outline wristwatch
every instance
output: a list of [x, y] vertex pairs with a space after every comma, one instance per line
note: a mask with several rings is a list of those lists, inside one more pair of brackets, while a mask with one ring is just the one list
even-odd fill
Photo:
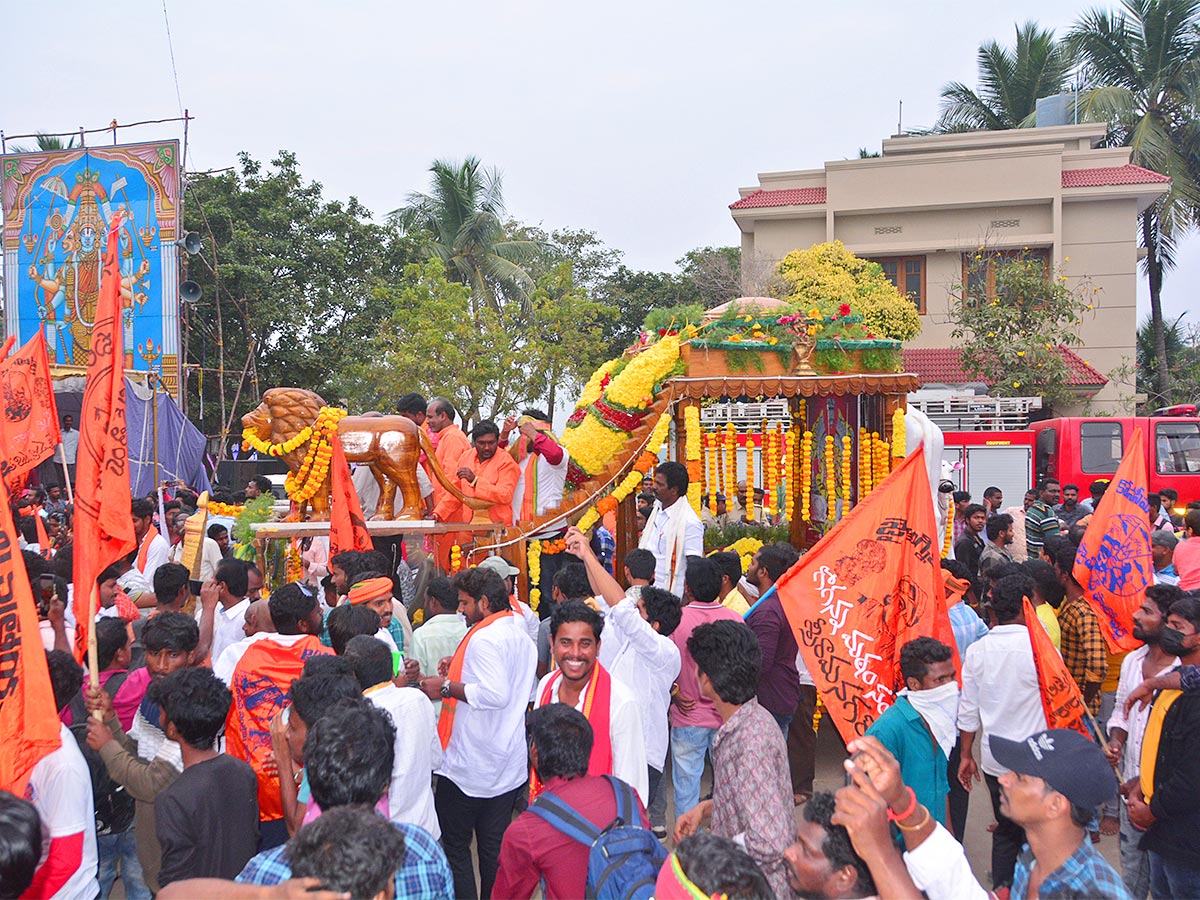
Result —
[[443, 682], [440, 688], [440, 695], [444, 698], [451, 698], [451, 681], [447, 679], [447, 680]]

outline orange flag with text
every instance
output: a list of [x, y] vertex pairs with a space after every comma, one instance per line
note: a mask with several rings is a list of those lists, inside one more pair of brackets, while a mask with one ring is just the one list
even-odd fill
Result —
[[335, 432], [331, 437], [332, 454], [330, 467], [331, 483], [329, 559], [333, 558], [338, 553], [351, 550], [360, 552], [374, 550], [373, 542], [367, 530], [360, 502], [353, 483], [348, 463], [339, 437]]
[[1080, 691], [1048, 633], [1042, 625], [1030, 600], [1026, 598], [1024, 602], [1024, 613], [1027, 630], [1029, 634], [1047, 727], [1051, 729], [1060, 728], [1074, 729], [1094, 739], [1084, 724], [1087, 711]]
[[1088, 525], [1075, 559], [1073, 574], [1084, 590], [1084, 596], [1095, 612], [1108, 647], [1113, 653], [1135, 649], [1142, 644], [1133, 634], [1133, 613], [1143, 602], [1146, 588], [1153, 584], [1154, 569], [1150, 545], [1150, 509], [1147, 499], [1147, 479], [1143, 431], [1133, 429], [1123, 458]]
[[12, 520], [8, 492], [0, 482], [0, 748], [0, 788], [23, 797], [32, 770], [39, 760], [60, 747], [60, 727], [39, 626], [38, 612]]
[[912, 453], [778, 581], [776, 588], [806, 664], [844, 741], [861, 735], [892, 704], [903, 683], [898, 666], [902, 645], [920, 636], [933, 636], [956, 652], [940, 566], [938, 534], [922, 447]]
[[99, 574], [110, 564], [136, 548], [131, 516], [131, 488], [128, 464], [121, 295], [122, 280], [119, 264], [119, 236], [123, 218], [118, 214], [113, 218], [108, 235], [94, 325], [92, 329], [83, 400], [80, 413], [75, 496], [73, 578], [75, 588], [73, 601], [77, 625], [74, 650], [77, 661], [84, 660], [91, 624], [88, 605]]
[[61, 436], [45, 341], [41, 329], [20, 349], [0, 362], [0, 388], [2, 392], [3, 414], [0, 418], [0, 471], [10, 491], [15, 490], [26, 474], [39, 464], [52, 456]]

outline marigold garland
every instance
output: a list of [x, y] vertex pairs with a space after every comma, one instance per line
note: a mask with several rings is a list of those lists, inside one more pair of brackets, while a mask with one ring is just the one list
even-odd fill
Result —
[[[588, 532], [599, 520], [603, 511], [599, 508], [603, 503], [606, 509], [614, 509], [640, 485], [644, 474], [634, 467], [622, 480], [613, 491], [590, 508], [576, 524], [581, 531]], [[671, 420], [670, 416], [665, 410], [660, 416], [648, 440], [645, 451], [638, 460], [650, 457], [657, 463], [657, 454], [668, 436]], [[604, 501], [611, 501], [611, 506]]]
[[876, 454], [876, 467], [874, 479], [876, 489], [886, 479], [890, 472], [889, 460], [890, 454], [890, 448], [889, 443], [880, 439], [876, 442], [877, 453]]
[[941, 558], [948, 558], [952, 547], [954, 518], [955, 518], [953, 505], [951, 505], [947, 512], [944, 538], [941, 553]]
[[454, 574], [461, 570], [463, 564], [462, 549], [460, 545], [454, 544], [451, 548], [449, 561], [450, 567], [450, 574]]
[[736, 502], [738, 496], [736, 484], [737, 464], [737, 432], [736, 427], [733, 423], [729, 422], [723, 435], [725, 464], [724, 474], [725, 494], [731, 508]]
[[700, 408], [694, 404], [685, 408], [684, 413], [685, 439], [685, 454], [689, 477], [689, 484], [687, 494], [688, 502], [699, 517], [701, 511], [701, 499], [703, 487], [702, 438], [700, 423]]
[[308, 502], [325, 486], [332, 457], [331, 440], [337, 429], [338, 421], [347, 415], [346, 410], [333, 407], [322, 407], [312, 428], [308, 452], [297, 471], [289, 474], [285, 480], [285, 490], [290, 499], [299, 505]]
[[842, 488], [844, 497], [843, 514], [850, 510], [853, 484], [852, 479], [852, 439], [848, 434], [842, 437]]
[[291, 438], [281, 443], [276, 444], [258, 437], [254, 430], [253, 426], [248, 426], [243, 430], [242, 439], [243, 450], [253, 450], [274, 457], [281, 457], [295, 451], [310, 439], [313, 433], [313, 426], [307, 426]]
[[528, 545], [527, 552], [527, 567], [529, 583], [529, 607], [536, 612], [539, 608], [541, 593], [540, 589], [542, 544], [541, 540], [531, 540]]
[[746, 489], [744, 506], [745, 510], [745, 520], [752, 523], [755, 519], [754, 462], [754, 436], [748, 434], [745, 447], [746, 451]]
[[596, 370], [585, 385], [576, 404], [576, 409], [584, 409], [601, 397], [603, 390], [606, 385], [604, 380], [612, 372], [614, 368], [622, 362], [623, 357], [618, 357], [605, 363]]
[[799, 460], [801, 468], [800, 477], [801, 512], [801, 519], [806, 522], [811, 522], [811, 506], [813, 450], [813, 432], [806, 430], [803, 434], [801, 455]]
[[825, 479], [827, 499], [827, 522], [830, 527], [836, 521], [837, 515], [836, 499], [835, 437], [831, 434], [827, 434], [825, 440], [824, 456], [825, 472]]
[[708, 498], [708, 508], [711, 515], [715, 517], [717, 513], [717, 495], [720, 489], [720, 483], [718, 479], [718, 463], [720, 455], [717, 451], [717, 435], [711, 431], [704, 434], [706, 473], [706, 483], [705, 488]]
[[297, 582], [303, 578], [303, 568], [301, 552], [298, 540], [293, 538], [288, 543], [285, 553], [285, 577], [287, 582]]
[[859, 503], [872, 491], [871, 478], [872, 473], [870, 464], [872, 449], [869, 434], [864, 426], [859, 428]]
[[221, 503], [213, 501], [209, 501], [207, 505], [208, 514], [222, 517], [237, 518], [246, 510], [246, 505], [240, 505]]
[[906, 451], [905, 413], [903, 408], [897, 407], [892, 416], [892, 457], [902, 459], [906, 457]]
[[786, 475], [785, 508], [785, 517], [789, 523], [793, 520], [798, 482], [796, 464], [798, 428], [794, 424], [791, 430], [785, 433], [785, 444], [786, 462], [784, 468]]

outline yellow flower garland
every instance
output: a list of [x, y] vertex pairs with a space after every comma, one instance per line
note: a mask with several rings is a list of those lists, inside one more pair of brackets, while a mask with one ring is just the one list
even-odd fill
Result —
[[842, 488], [844, 497], [843, 514], [851, 509], [853, 488], [852, 473], [852, 439], [848, 434], [842, 437]]
[[717, 434], [708, 431], [705, 435], [706, 470], [706, 490], [708, 497], [708, 506], [710, 514], [715, 517], [717, 513], [717, 495], [720, 489], [720, 483], [718, 479], [718, 464], [720, 456], [717, 444]]
[[[685, 408], [684, 413], [685, 437], [685, 456], [690, 470], [700, 467], [702, 443], [702, 435], [700, 427], [700, 411], [699, 406], [693, 405]], [[689, 470], [689, 483], [687, 494], [688, 502], [699, 517], [701, 511], [701, 500], [703, 485], [699, 478], [692, 478]]]
[[213, 501], [209, 501], [207, 505], [208, 514], [224, 517], [236, 518], [242, 514], [246, 509], [245, 505], [226, 504]]
[[827, 507], [827, 524], [831, 527], [837, 518], [837, 510], [836, 503], [837, 497], [836, 484], [835, 445], [835, 437], [830, 433], [825, 439], [825, 449], [824, 456], [826, 481]]
[[860, 427], [859, 432], [859, 499], [860, 503], [872, 490], [871, 478], [872, 472], [871, 468], [872, 452], [872, 447], [870, 435], [865, 428]]
[[680, 340], [678, 335], [668, 335], [634, 358], [610, 383], [604, 397], [625, 409], [640, 409], [645, 407], [647, 399], [651, 397], [653, 388], [674, 366], [680, 355]]
[[893, 428], [892, 435], [892, 457], [902, 459], [906, 457], [906, 447], [905, 414], [903, 408], [897, 407], [893, 414], [892, 421]]
[[792, 430], [785, 433], [785, 444], [786, 462], [784, 468], [786, 474], [785, 508], [785, 517], [790, 523], [794, 517], [796, 490], [798, 480], [796, 476], [797, 432], [797, 427], [793, 426]]
[[527, 567], [529, 583], [529, 607], [536, 612], [539, 608], [541, 593], [539, 585], [541, 580], [541, 540], [533, 540], [528, 543], [527, 556]]
[[[652, 456], [657, 455], [666, 439], [670, 429], [671, 417], [665, 410], [659, 417], [649, 439], [644, 452]], [[641, 483], [644, 474], [635, 468], [628, 473], [612, 492], [610, 496], [619, 503], [626, 499]], [[596, 505], [592, 505], [577, 523], [577, 527], [584, 532], [589, 531], [599, 520], [601, 516]]]
[[801, 467], [800, 480], [801, 506], [801, 517], [803, 521], [811, 522], [811, 506], [813, 447], [813, 432], [806, 430], [803, 435], [800, 462]]
[[747, 522], [753, 522], [755, 518], [754, 471], [754, 435], [747, 435], [746, 446], [746, 489], [744, 506], [745, 510], [745, 518]]
[[593, 403], [602, 396], [603, 390], [601, 384], [605, 376], [609, 374], [621, 361], [621, 356], [603, 363], [589, 379], [584, 388], [579, 399], [576, 404], [576, 408], [585, 408]]
[[953, 535], [953, 529], [955, 513], [952, 503], [948, 510], [946, 522], [944, 539], [941, 554], [941, 558], [948, 558], [951, 550]]
[[276, 444], [258, 437], [252, 426], [248, 426], [243, 430], [242, 439], [242, 445], [244, 450], [254, 449], [258, 452], [275, 457], [281, 457], [295, 451], [310, 439], [313, 433], [313, 426], [307, 426], [294, 436], [283, 443]]
[[725, 493], [731, 509], [737, 498], [736, 476], [737, 472], [737, 433], [736, 426], [730, 421], [726, 427], [724, 435], [725, 465]]
[[463, 562], [461, 545], [455, 544], [451, 548], [449, 561], [450, 567], [450, 574], [456, 573], [462, 569]]
[[290, 473], [285, 480], [285, 489], [290, 499], [299, 504], [307, 503], [325, 486], [332, 457], [331, 437], [336, 433], [338, 421], [347, 415], [346, 410], [333, 407], [322, 407], [311, 430], [312, 437], [307, 455], [296, 472]]

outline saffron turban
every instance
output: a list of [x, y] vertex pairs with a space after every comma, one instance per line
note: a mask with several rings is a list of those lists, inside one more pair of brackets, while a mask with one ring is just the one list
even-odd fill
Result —
[[360, 604], [383, 598], [392, 596], [393, 584], [389, 578], [383, 577], [376, 577], [359, 582], [352, 586], [347, 596], [348, 602], [352, 604]]

